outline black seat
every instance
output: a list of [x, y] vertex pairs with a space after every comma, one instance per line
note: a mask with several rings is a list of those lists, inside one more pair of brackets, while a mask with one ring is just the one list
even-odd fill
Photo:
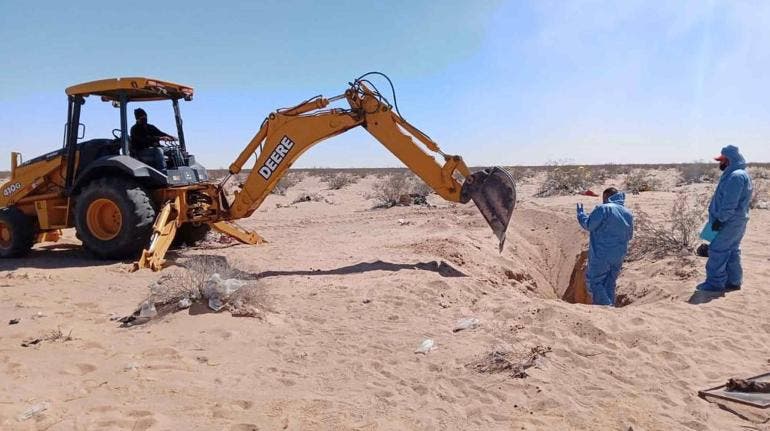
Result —
[[115, 139], [92, 139], [78, 144], [79, 156], [78, 174], [94, 161], [101, 158], [120, 154], [120, 141]]

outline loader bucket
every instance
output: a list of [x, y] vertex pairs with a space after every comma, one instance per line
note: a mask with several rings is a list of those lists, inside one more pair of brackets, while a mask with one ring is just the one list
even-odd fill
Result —
[[499, 167], [491, 167], [472, 174], [466, 178], [461, 191], [461, 202], [466, 203], [470, 200], [474, 202], [499, 240], [499, 251], [502, 252], [506, 232], [516, 201], [516, 192], [514, 180], [507, 171]]

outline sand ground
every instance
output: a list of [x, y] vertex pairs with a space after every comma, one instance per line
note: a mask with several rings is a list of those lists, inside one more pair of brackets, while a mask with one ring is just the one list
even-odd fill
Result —
[[[692, 305], [686, 301], [704, 274], [704, 259], [689, 256], [631, 262], [625, 268], [617, 288], [632, 303], [619, 309], [570, 304], [559, 299], [566, 288], [578, 253], [588, 241], [574, 220], [574, 202], [581, 201], [591, 208], [597, 198], [577, 197], [532, 198], [534, 183], [520, 185], [519, 201], [502, 254], [475, 206], [450, 205], [431, 196], [432, 207], [401, 207], [372, 211], [371, 192], [376, 179], [370, 176], [343, 190], [332, 191], [310, 176], [281, 196], [273, 196], [243, 225], [258, 230], [270, 243], [265, 245], [183, 249], [169, 258], [180, 264], [196, 255], [219, 256], [254, 280], [264, 302], [264, 318], [233, 317], [228, 313], [177, 312], [133, 328], [121, 328], [113, 317], [127, 315], [149, 294], [148, 286], [162, 275], [146, 271], [129, 273], [129, 262], [97, 262], [81, 251], [72, 231], [56, 246], [37, 246], [30, 258], [0, 261], [0, 430], [227, 430], [392, 429], [724, 430], [769, 429], [760, 411], [732, 405], [720, 405], [697, 398], [698, 390], [721, 384], [728, 378], [770, 372], [770, 254], [770, 211], [754, 211], [743, 246], [745, 282], [742, 290], [705, 304]], [[526, 359], [535, 348], [537, 360], [522, 379], [507, 371], [481, 373], [478, 366], [494, 352], [513, 361]], [[662, 218], [677, 195], [674, 190], [629, 196], [629, 204]], [[478, 328], [452, 333], [456, 321], [467, 316], [480, 319]], [[321, 193], [327, 201], [287, 205], [301, 193]], [[423, 356], [413, 352], [425, 337], [434, 340], [436, 348]], [[28, 408], [43, 404], [47, 409], [23, 421], [19, 418]], [[708, 193], [711, 184], [686, 188]], [[21, 344], [37, 337], [43, 341], [25, 348]]]

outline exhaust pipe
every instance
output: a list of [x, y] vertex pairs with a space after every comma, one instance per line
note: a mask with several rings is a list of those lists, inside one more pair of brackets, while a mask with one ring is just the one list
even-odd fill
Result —
[[491, 167], [472, 174], [466, 178], [461, 190], [461, 202], [466, 203], [471, 199], [478, 208], [499, 241], [499, 252], [503, 250], [507, 228], [516, 203], [516, 192], [515, 183], [510, 173], [499, 167]]

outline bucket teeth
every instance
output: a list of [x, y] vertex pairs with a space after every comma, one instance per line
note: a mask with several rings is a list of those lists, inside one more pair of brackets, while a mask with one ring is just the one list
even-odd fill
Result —
[[464, 203], [472, 200], [476, 205], [499, 241], [499, 251], [502, 252], [505, 240], [506, 231], [516, 202], [516, 192], [515, 183], [510, 173], [499, 167], [491, 167], [469, 175], [463, 184], [461, 194], [461, 201]]

